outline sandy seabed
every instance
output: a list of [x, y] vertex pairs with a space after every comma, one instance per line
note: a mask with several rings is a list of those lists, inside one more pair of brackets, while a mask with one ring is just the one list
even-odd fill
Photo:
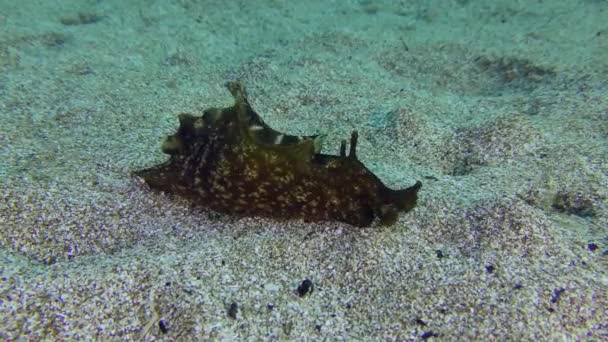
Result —
[[[0, 339], [65, 340], [515, 340], [608, 340], [608, 2], [604, 1], [260, 1], [18, 1], [0, 0]], [[254, 107], [273, 128], [293, 134], [327, 133], [325, 153], [334, 153], [353, 128], [359, 131], [358, 157], [393, 189], [424, 182], [417, 208], [389, 227], [356, 228], [343, 224], [226, 217], [146, 189], [129, 172], [164, 160], [159, 141], [177, 128], [176, 114], [232, 104], [224, 82], [237, 79], [246, 84]], [[311, 292], [297, 292], [305, 278], [312, 282]]]

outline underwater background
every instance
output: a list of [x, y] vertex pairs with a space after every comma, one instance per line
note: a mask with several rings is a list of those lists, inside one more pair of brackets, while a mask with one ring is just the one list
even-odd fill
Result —
[[[146, 0], [0, 1], [0, 338], [6, 340], [284, 340], [392, 341], [443, 340], [608, 340], [608, 2], [599, 0], [529, 1], [436, 0], [432, 1]], [[416, 209], [399, 216], [396, 225], [359, 228], [336, 222], [313, 223], [224, 216], [146, 188], [131, 172], [166, 160], [160, 149], [162, 139], [177, 129], [179, 112], [201, 114], [206, 108], [231, 106], [232, 100], [223, 84], [239, 79], [247, 88], [252, 105], [273, 129], [295, 135], [327, 134], [323, 152], [337, 154], [340, 141], [356, 129], [359, 133], [358, 157], [391, 188], [402, 188], [423, 181]]]

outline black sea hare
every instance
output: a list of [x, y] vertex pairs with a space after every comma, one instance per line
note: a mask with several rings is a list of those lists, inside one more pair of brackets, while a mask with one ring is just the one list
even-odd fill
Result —
[[229, 82], [227, 87], [236, 100], [234, 106], [222, 109], [207, 109], [200, 118], [189, 114], [179, 114], [180, 126], [175, 134], [167, 137], [162, 146], [162, 151], [171, 156], [167, 162], [154, 167], [134, 172], [136, 176], [140, 177], [152, 188], [185, 197], [196, 205], [200, 205], [222, 213], [244, 216], [262, 216], [283, 219], [299, 218], [309, 221], [337, 220], [358, 226], [369, 226], [377, 216], [383, 224], [395, 223], [399, 211], [408, 211], [415, 207], [421, 182], [403, 190], [392, 190], [387, 187], [356, 158], [357, 132], [352, 132], [348, 155], [346, 153], [346, 141], [342, 141], [339, 156], [320, 153], [322, 136], [293, 136], [277, 132], [264, 123], [248, 102], [244, 88], [237, 82]]

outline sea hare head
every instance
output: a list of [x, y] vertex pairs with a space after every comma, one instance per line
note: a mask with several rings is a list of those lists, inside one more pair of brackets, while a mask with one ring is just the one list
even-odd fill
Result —
[[167, 137], [162, 145], [162, 151], [169, 155], [169, 160], [162, 164], [135, 172], [136, 176], [140, 177], [152, 188], [187, 198], [194, 204], [227, 214], [245, 216], [261, 216], [279, 219], [304, 219], [310, 221], [336, 220], [359, 226], [368, 226], [378, 217], [383, 224], [392, 224], [398, 219], [398, 212], [405, 212], [415, 208], [421, 181], [406, 189], [394, 190], [387, 187], [356, 158], [358, 133], [352, 132], [348, 154], [346, 152], [346, 140], [341, 143], [339, 156], [320, 153], [323, 135], [295, 136], [282, 133], [271, 129], [252, 108], [240, 83], [232, 82], [226, 85], [235, 99], [235, 105], [222, 109], [212, 108], [205, 111], [202, 116], [179, 114], [180, 125], [176, 133]]

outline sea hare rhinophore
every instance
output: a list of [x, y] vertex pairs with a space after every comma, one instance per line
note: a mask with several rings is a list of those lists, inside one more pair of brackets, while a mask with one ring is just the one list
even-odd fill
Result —
[[213, 108], [205, 110], [202, 116], [179, 114], [179, 128], [175, 134], [167, 137], [162, 146], [162, 151], [171, 156], [167, 162], [150, 168], [134, 172], [135, 176], [142, 178], [151, 188], [185, 197], [193, 203], [226, 214], [242, 216], [261, 216], [279, 219], [303, 219], [309, 221], [341, 221], [356, 226], [369, 226], [377, 216], [383, 224], [393, 224], [397, 219], [399, 211], [408, 211], [415, 207], [418, 191], [423, 184], [419, 181], [407, 189], [393, 190], [387, 187], [356, 158], [356, 148], [358, 135], [356, 131], [351, 134], [349, 150], [346, 155], [346, 141], [342, 141], [339, 156], [320, 153], [322, 136], [294, 136], [281, 133], [270, 128], [251, 107], [241, 84], [237, 82], [228, 82], [227, 87], [235, 99], [235, 104], [231, 107], [221, 109]]

